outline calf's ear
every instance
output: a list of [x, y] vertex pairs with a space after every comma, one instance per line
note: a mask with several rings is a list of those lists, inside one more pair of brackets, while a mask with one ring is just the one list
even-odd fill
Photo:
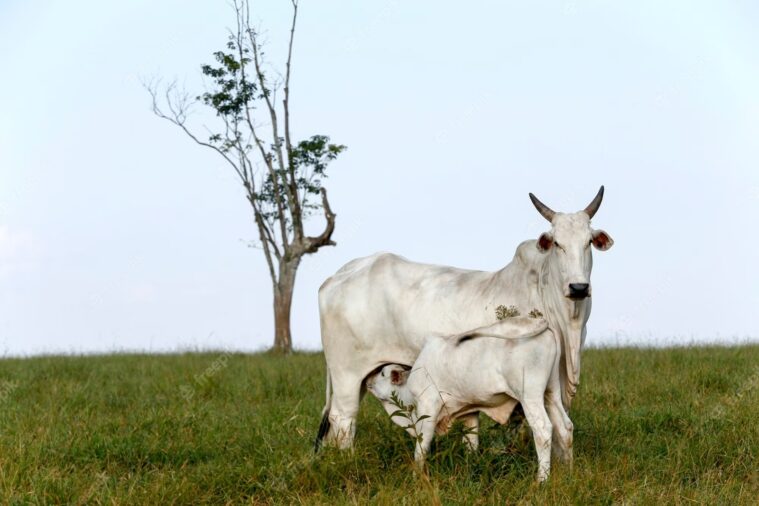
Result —
[[613, 239], [603, 230], [594, 230], [592, 234], [592, 243], [594, 247], [601, 251], [605, 251], [612, 247], [614, 243]]
[[395, 369], [391, 371], [391, 383], [394, 385], [404, 385], [406, 382], [409, 372], [410, 371], [400, 370]]
[[554, 241], [553, 237], [551, 233], [543, 233], [538, 239], [537, 243], [537, 247], [539, 251], [543, 252], [547, 252], [553, 245]]

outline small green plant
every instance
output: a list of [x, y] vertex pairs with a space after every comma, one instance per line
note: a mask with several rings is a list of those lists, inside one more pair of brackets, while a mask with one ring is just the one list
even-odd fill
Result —
[[514, 305], [507, 307], [503, 305], [498, 305], [495, 310], [497, 320], [502, 320], [508, 318], [516, 317], [520, 315], [519, 311]]
[[[419, 425], [424, 420], [431, 417], [429, 415], [413, 416], [416, 410], [416, 406], [412, 404], [406, 405], [394, 391], [391, 395], [390, 403], [398, 409], [390, 414], [391, 418], [399, 417], [408, 421], [407, 425], [402, 425], [402, 428], [410, 434], [416, 444], [421, 444], [423, 437]], [[460, 421], [456, 421], [449, 429], [447, 437], [455, 441], [464, 441], [471, 435], [478, 435], [477, 429], [464, 426]], [[437, 458], [437, 462], [444, 461], [450, 466], [455, 466], [456, 459], [461, 455], [457, 452], [459, 445], [456, 443], [447, 445], [442, 448], [438, 447]]]
[[425, 419], [430, 417], [427, 415], [423, 415], [418, 417], [414, 417], [414, 412], [417, 407], [413, 404], [406, 404], [398, 397], [397, 392], [394, 391], [391, 395], [390, 403], [398, 409], [389, 415], [392, 418], [400, 417], [408, 421], [408, 424], [402, 427], [409, 432], [417, 443], [421, 444], [422, 438], [422, 434], [418, 428], [418, 424]]
[[532, 309], [528, 314], [531, 318], [536, 319], [542, 318], [544, 316], [542, 312], [537, 309]]

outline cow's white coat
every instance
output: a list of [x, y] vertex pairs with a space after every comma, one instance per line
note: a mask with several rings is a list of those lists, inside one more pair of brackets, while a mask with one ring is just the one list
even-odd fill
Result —
[[589, 296], [592, 264], [591, 244], [602, 251], [614, 244], [606, 232], [591, 229], [590, 216], [596, 211], [586, 211], [566, 214], [541, 211], [551, 222], [551, 230], [536, 240], [526, 241], [519, 245], [511, 263], [495, 273], [416, 263], [394, 254], [381, 253], [351, 261], [324, 282], [319, 292], [320, 321], [323, 347], [327, 364], [327, 396], [322, 427], [327, 442], [346, 448], [352, 445], [363, 382], [372, 373], [386, 364], [394, 363], [412, 366], [429, 335], [456, 335], [468, 330], [491, 325], [495, 320], [495, 310], [498, 305], [515, 306], [523, 315], [535, 308], [543, 313], [561, 351], [559, 369], [563, 405], [568, 410], [579, 383], [580, 365], [580, 349], [585, 339], [587, 322], [591, 309], [591, 299], [571, 300], [567, 295], [571, 283], [587, 283]]

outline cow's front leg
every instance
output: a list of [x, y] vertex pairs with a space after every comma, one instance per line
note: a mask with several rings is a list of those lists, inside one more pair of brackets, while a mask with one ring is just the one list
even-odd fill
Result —
[[475, 452], [478, 448], [479, 442], [479, 411], [462, 417], [462, 421], [465, 429], [465, 433], [463, 437], [463, 441], [468, 449]]

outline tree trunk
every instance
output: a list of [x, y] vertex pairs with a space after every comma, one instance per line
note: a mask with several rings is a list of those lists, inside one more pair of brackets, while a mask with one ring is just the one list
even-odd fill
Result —
[[274, 285], [274, 297], [275, 333], [273, 351], [285, 354], [292, 353], [292, 340], [290, 324], [291, 308], [296, 274], [299, 263], [299, 259], [294, 261], [286, 262], [283, 261], [280, 265], [278, 282]]

